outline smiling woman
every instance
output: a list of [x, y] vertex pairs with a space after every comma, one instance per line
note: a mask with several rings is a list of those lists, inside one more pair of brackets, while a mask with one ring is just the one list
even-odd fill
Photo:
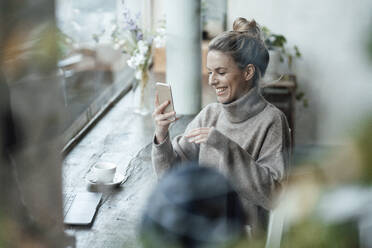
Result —
[[171, 143], [168, 132], [168, 127], [173, 121], [169, 120], [170, 114], [163, 113], [168, 103], [157, 103], [153, 116], [156, 126], [152, 154], [153, 164], [158, 176], [179, 161], [194, 161], [214, 167], [228, 177], [241, 198], [247, 218], [245, 222], [253, 228], [253, 233], [258, 233], [266, 227], [267, 211], [274, 207], [276, 197], [287, 177], [289, 156], [290, 139], [287, 121], [283, 113], [263, 98], [258, 90], [258, 82], [265, 72], [269, 59], [268, 52], [263, 42], [260, 38], [260, 30], [255, 21], [250, 22], [243, 18], [238, 18], [234, 24], [234, 31], [223, 32], [210, 42], [207, 58], [207, 66], [209, 73], [209, 85], [215, 89], [218, 102], [207, 105], [188, 126], [184, 134], [177, 136]]
[[207, 66], [209, 77], [209, 83], [216, 91], [217, 98], [218, 102], [223, 103], [229, 103], [236, 100], [247, 93], [252, 87], [252, 80], [251, 80], [255, 73], [254, 65], [250, 64], [243, 71], [238, 67], [231, 56], [220, 51], [215, 50], [211, 50], [207, 56]]

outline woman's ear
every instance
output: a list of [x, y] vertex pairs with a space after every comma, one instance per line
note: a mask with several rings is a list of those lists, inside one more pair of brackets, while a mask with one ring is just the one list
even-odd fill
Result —
[[244, 77], [246, 81], [248, 81], [252, 79], [255, 73], [255, 68], [253, 64], [248, 64], [245, 69], [244, 73]]

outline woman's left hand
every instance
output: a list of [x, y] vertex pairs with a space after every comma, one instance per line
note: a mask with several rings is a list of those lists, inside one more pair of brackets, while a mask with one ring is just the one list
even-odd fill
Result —
[[212, 128], [204, 127], [200, 127], [202, 128], [197, 128], [192, 130], [184, 136], [188, 139], [188, 141], [191, 143], [199, 144], [201, 143], [205, 143]]

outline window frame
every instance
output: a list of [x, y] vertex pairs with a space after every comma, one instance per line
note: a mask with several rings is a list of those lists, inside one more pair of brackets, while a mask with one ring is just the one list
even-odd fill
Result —
[[119, 72], [119, 76], [114, 80], [111, 86], [107, 88], [81, 113], [63, 133], [62, 138], [63, 145], [62, 152], [64, 156], [68, 154], [79, 141], [83, 138], [85, 134], [91, 130], [91, 129], [121, 98], [129, 92], [133, 84], [135, 79], [133, 70], [132, 70], [126, 65], [125, 69]]

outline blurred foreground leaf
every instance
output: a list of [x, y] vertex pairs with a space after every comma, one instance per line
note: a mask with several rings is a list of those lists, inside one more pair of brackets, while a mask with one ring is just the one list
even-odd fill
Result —
[[322, 222], [322, 221], [315, 218], [310, 218], [290, 228], [290, 230], [285, 234], [283, 238], [283, 242], [281, 247], [286, 248], [311, 248], [315, 247], [320, 248], [340, 248], [359, 247], [358, 234], [358, 230], [356, 224], [351, 222], [336, 224], [329, 225]]

